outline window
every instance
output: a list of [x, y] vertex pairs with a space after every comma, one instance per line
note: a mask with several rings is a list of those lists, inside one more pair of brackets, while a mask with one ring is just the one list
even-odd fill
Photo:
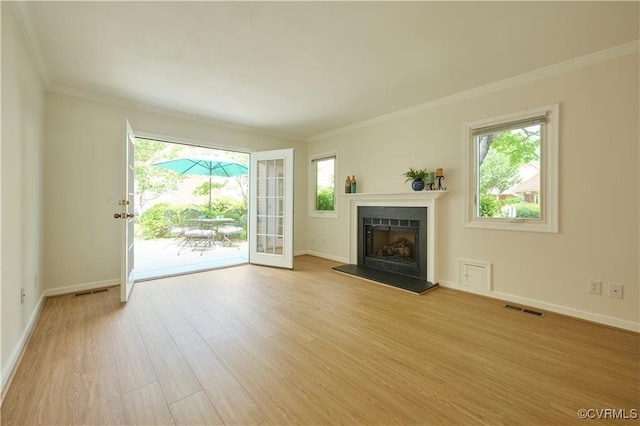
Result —
[[311, 174], [310, 178], [311, 186], [310, 194], [312, 194], [310, 208], [311, 216], [324, 217], [328, 216], [333, 217], [337, 217], [335, 185], [336, 154], [334, 153], [311, 157]]
[[466, 227], [545, 232], [558, 232], [558, 123], [559, 105], [553, 105], [521, 113], [467, 124], [465, 128], [465, 148], [467, 169], [466, 190]]

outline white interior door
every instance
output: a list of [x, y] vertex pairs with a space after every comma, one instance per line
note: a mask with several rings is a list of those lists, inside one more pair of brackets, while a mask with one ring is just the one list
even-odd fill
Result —
[[125, 177], [124, 194], [123, 198], [118, 202], [121, 207], [121, 213], [115, 215], [122, 222], [122, 230], [123, 240], [121, 267], [121, 301], [125, 303], [128, 299], [134, 284], [133, 274], [134, 262], [134, 223], [135, 219], [134, 208], [134, 151], [135, 135], [127, 119], [126, 124], [126, 129], [124, 153], [124, 173]]
[[272, 151], [264, 151], [251, 154], [249, 216], [249, 242], [250, 246], [249, 257], [249, 263], [293, 269], [293, 171], [294, 149], [289, 149]]

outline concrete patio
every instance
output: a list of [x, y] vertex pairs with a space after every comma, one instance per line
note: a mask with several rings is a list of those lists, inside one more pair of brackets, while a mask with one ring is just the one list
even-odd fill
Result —
[[134, 274], [135, 280], [144, 280], [211, 269], [241, 264], [248, 262], [248, 246], [247, 241], [234, 242], [232, 246], [223, 246], [220, 241], [215, 241], [215, 246], [195, 251], [187, 247], [180, 251], [180, 245], [170, 239], [164, 239], [146, 240], [136, 239], [134, 247]]

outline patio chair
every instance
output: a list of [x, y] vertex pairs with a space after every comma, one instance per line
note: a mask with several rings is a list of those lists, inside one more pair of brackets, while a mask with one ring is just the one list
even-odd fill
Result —
[[201, 212], [193, 208], [188, 208], [184, 210], [183, 210], [181, 214], [182, 222], [185, 223], [190, 220], [199, 218], [202, 215]]
[[173, 239], [167, 246], [181, 242], [184, 238], [184, 233], [186, 229], [180, 222], [179, 218], [178, 213], [174, 211], [169, 210], [164, 212], [165, 221], [167, 225], [168, 233]]
[[[241, 227], [235, 224], [229, 224], [218, 227], [217, 234], [221, 236], [222, 244], [223, 246], [228, 245], [230, 248], [233, 244], [232, 238], [235, 237], [244, 232], [244, 228]], [[240, 249], [240, 247], [237, 248]]]
[[[193, 251], [194, 251], [200, 248], [200, 254], [201, 256], [206, 248], [215, 248], [214, 242], [215, 232], [213, 229], [192, 228], [185, 231], [185, 235], [187, 242], [191, 247]], [[184, 245], [178, 253], [179, 256], [180, 252]]]
[[194, 252], [200, 247], [200, 254], [201, 256], [206, 248], [213, 248], [215, 247], [214, 243], [215, 231], [209, 228], [207, 222], [199, 222], [201, 214], [198, 210], [192, 209], [185, 209], [182, 213], [184, 233], [184, 243], [181, 245], [178, 256], [188, 244]]

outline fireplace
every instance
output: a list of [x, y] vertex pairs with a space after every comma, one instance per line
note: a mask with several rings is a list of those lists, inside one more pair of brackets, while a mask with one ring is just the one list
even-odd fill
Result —
[[427, 207], [360, 206], [358, 210], [358, 264], [365, 266], [420, 279], [426, 280], [427, 274]]
[[[336, 266], [334, 270], [415, 293], [423, 294], [437, 287], [436, 277], [437, 201], [446, 195], [447, 191], [413, 191], [400, 193], [356, 193], [343, 195], [349, 202], [349, 251], [348, 264]], [[369, 252], [366, 251], [367, 246], [364, 216], [368, 218], [371, 234]], [[408, 217], [398, 216], [396, 212], [408, 213]], [[389, 213], [380, 214], [382, 208]], [[373, 208], [372, 213], [367, 213], [369, 207]]]

